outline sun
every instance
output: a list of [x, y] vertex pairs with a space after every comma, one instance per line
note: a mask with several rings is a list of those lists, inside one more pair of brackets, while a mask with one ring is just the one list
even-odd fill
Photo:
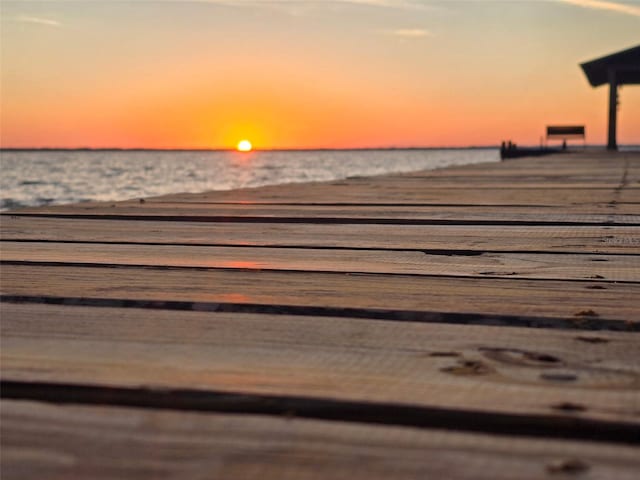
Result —
[[252, 146], [251, 142], [245, 139], [246, 140], [241, 140], [237, 145], [237, 150], [241, 152], [248, 152], [252, 150]]

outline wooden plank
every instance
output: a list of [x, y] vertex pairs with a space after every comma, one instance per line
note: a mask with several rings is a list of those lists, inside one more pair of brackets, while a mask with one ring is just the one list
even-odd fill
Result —
[[96, 480], [117, 478], [192, 479], [212, 478], [317, 479], [404, 479], [445, 478], [453, 480], [512, 480], [515, 471], [520, 480], [587, 475], [591, 479], [635, 479], [640, 464], [634, 447], [574, 441], [563, 441], [392, 427], [379, 427], [289, 418], [155, 411], [143, 409], [52, 405], [37, 402], [3, 401], [2, 410], [2, 478], [40, 479], [45, 478], [91, 478]]
[[0, 257], [2, 261], [17, 262], [50, 262], [71, 264], [159, 266], [255, 270], [275, 270], [318, 271], [352, 273], [375, 273], [496, 278], [500, 277], [611, 282], [640, 282], [640, 255], [536, 254], [514, 253], [484, 253], [477, 255], [432, 254], [416, 251], [350, 250], [242, 247], [209, 247], [96, 244], [42, 242], [5, 242], [0, 243]]
[[126, 242], [196, 245], [227, 245], [301, 247], [321, 247], [466, 251], [567, 252], [640, 254], [640, 227], [558, 227], [407, 225], [327, 225], [265, 224], [178, 222], [67, 219], [5, 216], [0, 220], [0, 238], [7, 240], [35, 240], [89, 242]]
[[[400, 208], [419, 209], [418, 213], [443, 212], [455, 214], [463, 207], [476, 214], [491, 214], [501, 210], [508, 214], [543, 215], [555, 215], [561, 212], [574, 215], [600, 214], [613, 215], [635, 215], [639, 212], [637, 204], [640, 194], [625, 193], [625, 201], [618, 201], [622, 196], [614, 194], [608, 195], [599, 202], [594, 201], [594, 193], [591, 192], [589, 201], [581, 201], [571, 192], [563, 191], [565, 195], [552, 197], [547, 194], [542, 196], [539, 202], [522, 192], [519, 198], [495, 198], [477, 191], [476, 195], [453, 196], [449, 189], [449, 195], [440, 195], [429, 201], [421, 195], [408, 198], [405, 196], [398, 199], [394, 196], [384, 197], [385, 203], [381, 203], [380, 195], [373, 192], [365, 197], [363, 190], [357, 190], [361, 195], [356, 198], [350, 197], [337, 199], [328, 193], [317, 192], [304, 198], [303, 193], [296, 197], [278, 198], [264, 202], [258, 201], [246, 201], [224, 202], [203, 194], [200, 198], [190, 199], [182, 197], [174, 198], [162, 198], [145, 200], [144, 210], [185, 209], [199, 210], [206, 209], [214, 210], [227, 207], [249, 211], [266, 209], [271, 212], [270, 207], [281, 209], [285, 207], [322, 209], [327, 214], [325, 207], [332, 209], [337, 207], [355, 212], [361, 211], [367, 213], [367, 209], [375, 207], [385, 214], [389, 211], [393, 217]], [[135, 209], [139, 207], [139, 199], [118, 203], [117, 207]], [[309, 203], [302, 203], [301, 197]], [[438, 192], [430, 192], [436, 196]], [[326, 202], [330, 197], [332, 202]]]
[[459, 314], [468, 316], [499, 315], [546, 317], [575, 320], [576, 325], [591, 319], [629, 321], [628, 328], [635, 328], [640, 308], [640, 284], [612, 283], [604, 286], [599, 282], [569, 282], [546, 280], [491, 279], [363, 274], [176, 269], [170, 268], [33, 266], [27, 265], [4, 265], [2, 269], [2, 294], [11, 296], [83, 298], [122, 300], [127, 299], [160, 302], [172, 301], [215, 304], [222, 303], [291, 306], [314, 308], [381, 310], [395, 312], [429, 312]]
[[[172, 195], [147, 199], [146, 202], [244, 202], [299, 203], [303, 202], [324, 203], [371, 204], [383, 203], [402, 205], [416, 203], [440, 205], [467, 205], [472, 208], [479, 208], [483, 206], [517, 205], [562, 206], [568, 203], [592, 205], [597, 203], [605, 204], [615, 199], [615, 186], [593, 188], [570, 185], [541, 187], [537, 184], [518, 184], [517, 188], [505, 188], [505, 182], [488, 183], [471, 187], [463, 182], [450, 181], [444, 182], [427, 179], [426, 181], [393, 181], [372, 180], [367, 183], [352, 180], [310, 185], [288, 185], [286, 189], [273, 187]], [[629, 195], [636, 196], [640, 189], [629, 190]]]
[[[639, 208], [640, 200], [640, 187], [635, 189], [625, 189], [620, 192], [618, 198], [618, 202], [627, 202], [631, 205], [633, 205], [637, 208]], [[640, 184], [640, 180], [638, 183]]]
[[385, 403], [489, 414], [505, 414], [629, 423], [640, 426], [637, 407], [640, 400], [640, 334], [623, 332], [584, 332], [537, 329], [401, 323], [352, 319], [199, 312], [9, 304], [2, 303], [2, 380], [45, 382], [132, 388], [194, 389], [258, 395], [296, 396], [346, 401]]
[[294, 204], [306, 203], [323, 204], [372, 205], [419, 205], [439, 207], [445, 207], [453, 205], [466, 206], [473, 209], [480, 209], [486, 206], [511, 206], [519, 208], [526, 206], [552, 207], [570, 205], [570, 209], [585, 209], [606, 208], [615, 212], [617, 207], [610, 203], [616, 200], [638, 201], [640, 189], [626, 189], [621, 193], [617, 193], [613, 185], [607, 188], [595, 187], [590, 188], [540, 187], [536, 185], [520, 185], [516, 188], [505, 188], [504, 183], [499, 183], [470, 187], [464, 183], [448, 183], [418, 182], [414, 185], [405, 185], [401, 182], [358, 184], [351, 180], [321, 185], [316, 184], [306, 185], [287, 185], [287, 188], [265, 187], [253, 189], [169, 195], [145, 200], [146, 202], [187, 203], [261, 203]]

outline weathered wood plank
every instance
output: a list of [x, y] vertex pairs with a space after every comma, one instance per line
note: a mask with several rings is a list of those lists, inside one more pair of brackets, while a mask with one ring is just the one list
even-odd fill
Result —
[[[379, 194], [373, 193], [362, 198], [331, 199], [330, 195], [314, 198], [314, 193], [303, 199], [300, 195], [296, 198], [283, 197], [271, 199], [244, 200], [208, 198], [204, 195], [200, 198], [178, 198], [175, 202], [172, 198], [148, 199], [142, 205], [138, 199], [118, 203], [95, 205], [88, 202], [74, 205], [73, 210], [81, 215], [85, 215], [96, 209], [103, 214], [115, 208], [130, 212], [139, 211], [154, 214], [172, 209], [184, 209], [192, 215], [198, 212], [220, 210], [221, 213], [227, 215], [239, 210], [248, 213], [253, 212], [257, 215], [269, 215], [278, 214], [289, 216], [288, 211], [301, 209], [300, 214], [311, 216], [331, 216], [336, 209], [344, 209], [351, 217], [358, 214], [369, 215], [371, 210], [378, 209], [380, 218], [395, 218], [404, 214], [411, 218], [417, 216], [429, 218], [432, 213], [436, 219], [443, 215], [453, 216], [466, 213], [474, 218], [490, 217], [500, 214], [516, 218], [520, 216], [528, 217], [535, 214], [557, 216], [562, 214], [583, 217], [603, 215], [637, 215], [638, 199], [625, 193], [610, 200], [601, 202], [577, 202], [569, 195], [567, 201], [572, 204], [566, 208], [561, 205], [562, 199], [555, 200], [545, 199], [559, 203], [554, 205], [539, 204], [523, 199], [516, 203], [520, 199], [509, 199], [509, 203], [500, 204], [500, 199], [490, 204], [479, 199], [484, 195], [469, 195], [461, 201], [440, 196], [429, 201], [419, 196], [411, 198], [398, 198], [391, 196], [381, 199]], [[72, 213], [71, 209], [60, 206], [52, 206], [40, 213], [68, 215]], [[15, 212], [15, 214], [39, 213], [33, 210], [23, 209]]]
[[453, 313], [468, 315], [502, 315], [548, 317], [575, 320], [576, 324], [589, 319], [624, 320], [635, 326], [640, 308], [640, 284], [612, 283], [604, 286], [599, 282], [568, 282], [545, 280], [489, 279], [363, 274], [176, 269], [172, 268], [34, 266], [28, 265], [4, 265], [2, 269], [2, 295], [38, 297], [45, 296], [123, 300], [127, 299], [164, 302], [169, 301], [297, 306], [319, 308], [380, 310], [389, 311]]
[[95, 308], [2, 303], [2, 380], [100, 385], [110, 387], [186, 388], [261, 395], [298, 396], [350, 401], [377, 402], [492, 413], [629, 422], [640, 426], [640, 334], [612, 332], [591, 333], [536, 329], [401, 323], [352, 319], [199, 312], [152, 311], [140, 309]]
[[[347, 180], [322, 184], [311, 184], [312, 189], [305, 190], [303, 185], [288, 185], [284, 188], [266, 187], [251, 189], [170, 195], [147, 199], [148, 202], [249, 202], [300, 203], [304, 202], [321, 203], [372, 204], [383, 202], [390, 204], [406, 204], [417, 203], [439, 205], [467, 205], [477, 208], [484, 206], [519, 205], [561, 206], [567, 203], [588, 204], [608, 203], [614, 199], [615, 186], [591, 188], [584, 186], [559, 186], [540, 187], [535, 184], [525, 184], [507, 188], [503, 182], [488, 183], [481, 186], [476, 185], [470, 189], [463, 181], [437, 182], [430, 180], [409, 182], [405, 180], [392, 182], [372, 181], [368, 183]], [[631, 196], [640, 189], [629, 190]]]
[[519, 479], [559, 478], [576, 473], [586, 474], [590, 479], [634, 479], [640, 466], [635, 448], [585, 442], [527, 439], [495, 435], [467, 434], [442, 431], [392, 427], [375, 427], [335, 422], [323, 422], [300, 419], [161, 411], [127, 408], [60, 406], [25, 401], [2, 401], [2, 478], [40, 479], [44, 478], [141, 479], [261, 478], [268, 479], [406, 479], [445, 478], [455, 480], [491, 480], [512, 479], [515, 471]]
[[361, 205], [418, 205], [438, 207], [463, 206], [477, 210], [485, 207], [510, 206], [521, 210], [526, 206], [544, 209], [569, 205], [568, 211], [600, 211], [604, 209], [608, 212], [631, 213], [612, 203], [616, 201], [639, 202], [640, 189], [627, 189], [618, 194], [613, 186], [605, 188], [598, 187], [577, 189], [570, 187], [536, 187], [532, 185], [517, 186], [519, 188], [505, 188], [504, 183], [488, 184], [482, 187], [475, 186], [471, 191], [464, 183], [434, 184], [430, 182], [404, 186], [401, 182], [391, 183], [387, 185], [369, 184], [361, 185], [348, 180], [328, 184], [294, 185], [279, 188], [273, 187], [227, 191], [169, 195], [145, 200], [150, 203], [226, 203], [258, 203], [299, 204], [303, 203]]
[[[486, 195], [471, 196], [465, 193], [464, 197], [450, 198], [440, 195], [430, 203], [425, 201], [423, 196], [416, 198], [417, 204], [404, 200], [394, 203], [396, 198], [388, 198], [386, 203], [380, 203], [380, 196], [374, 192], [368, 198], [345, 198], [343, 202], [327, 201], [332, 198], [330, 193], [322, 193], [322, 197], [315, 201], [311, 198], [306, 198], [307, 203], [301, 203], [300, 198], [304, 198], [304, 194], [300, 191], [297, 204], [294, 198], [285, 199], [279, 198], [274, 201], [260, 202], [247, 201], [225, 202], [207, 198], [193, 199], [179, 198], [174, 202], [171, 198], [149, 199], [142, 205], [145, 211], [152, 211], [171, 209], [185, 209], [189, 211], [225, 209], [229, 207], [235, 210], [241, 210], [273, 213], [273, 208], [287, 213], [286, 207], [298, 209], [314, 209], [327, 216], [337, 207], [355, 213], [361, 212], [368, 214], [368, 209], [377, 208], [382, 214], [394, 217], [410, 208], [408, 215], [443, 212], [452, 215], [459, 213], [463, 209], [467, 209], [475, 215], [482, 214], [487, 215], [503, 212], [509, 215], [523, 214], [529, 216], [533, 214], [554, 216], [559, 213], [575, 215], [633, 215], [638, 213], [636, 196], [625, 192], [625, 202], [620, 201], [620, 195], [609, 195], [607, 200], [599, 202], [590, 201], [578, 202], [576, 197], [569, 192], [562, 196], [551, 197], [547, 194], [540, 199], [540, 203], [536, 203], [533, 198], [509, 199], [502, 204], [499, 198], [495, 201]], [[134, 210], [141, 207], [139, 199], [116, 203], [116, 207]]]
[[454, 218], [459, 216], [461, 220], [468, 218], [516, 219], [542, 215], [554, 218], [589, 217], [599, 218], [610, 214], [611, 207], [608, 203], [582, 204], [573, 206], [501, 205], [474, 205], [470, 204], [454, 205], [410, 205], [328, 204], [314, 204], [243, 203], [241, 202], [231, 203], [183, 202], [153, 201], [131, 201], [108, 203], [89, 202], [72, 205], [47, 206], [21, 209], [18, 214], [40, 213], [61, 214], [141, 215], [175, 215], [178, 211], [188, 215], [207, 214], [213, 216], [308, 217], [347, 218], [351, 217], [376, 218], [419, 218], [423, 219]]
[[69, 219], [5, 216], [0, 220], [0, 239], [9, 240], [139, 243], [153, 244], [274, 246], [283, 247], [320, 247], [435, 250], [567, 252], [640, 254], [640, 227], [557, 227], [421, 225], [328, 225], [266, 224], [179, 222]]
[[536, 254], [514, 253], [484, 253], [477, 255], [432, 254], [416, 251], [352, 250], [239, 247], [210, 247], [98, 244], [42, 242], [5, 242], [0, 243], [0, 258], [4, 261], [52, 262], [72, 264], [160, 266], [256, 270], [281, 270], [400, 274], [496, 278], [501, 277], [538, 279], [640, 282], [640, 255]]

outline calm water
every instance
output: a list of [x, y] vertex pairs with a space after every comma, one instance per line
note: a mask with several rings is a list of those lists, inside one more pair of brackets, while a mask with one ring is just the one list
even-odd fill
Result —
[[313, 151], [277, 151], [242, 154], [234, 152], [188, 152], [108, 151], [0, 152], [0, 209], [4, 210], [26, 206], [67, 203], [93, 200], [111, 201], [183, 192], [197, 192], [276, 184], [334, 180], [359, 175], [372, 175], [440, 168], [452, 165], [499, 161], [499, 151], [492, 149], [459, 149], [450, 150], [429, 149], [421, 150]]

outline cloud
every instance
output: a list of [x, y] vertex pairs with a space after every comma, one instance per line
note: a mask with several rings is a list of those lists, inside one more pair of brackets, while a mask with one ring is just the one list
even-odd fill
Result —
[[618, 2], [606, 0], [555, 0], [558, 2], [573, 5], [584, 8], [609, 11], [640, 17], [640, 6], [634, 6]]
[[411, 7], [420, 6], [420, 2], [413, 0], [191, 0], [196, 1], [211, 3], [236, 4], [265, 4], [269, 3], [292, 4], [323, 4], [338, 3], [362, 5], [386, 7]]
[[423, 29], [414, 28], [412, 29], [403, 29], [387, 30], [383, 32], [383, 33], [404, 38], [419, 38], [428, 37], [433, 35], [429, 30]]
[[[154, 3], [172, 3], [178, 1], [186, 3], [211, 3], [228, 6], [280, 6], [285, 5], [312, 6], [349, 5], [358, 5], [374, 7], [397, 8], [424, 9], [429, 8], [426, 4], [429, 1], [421, 0], [138, 0], [139, 2]], [[104, 0], [37, 0], [41, 2], [49, 2], [53, 3], [62, 1], [69, 2], [99, 2]], [[21, 0], [25, 3], [33, 0]]]
[[28, 23], [41, 25], [45, 26], [56, 27], [61, 27], [62, 25], [61, 23], [55, 20], [50, 19], [46, 18], [23, 15], [18, 15], [14, 20], [21, 23]]
[[[366, 8], [376, 8], [392, 10], [404, 10], [423, 11], [432, 10], [445, 11], [445, 7], [433, 5], [430, 0], [136, 0], [137, 3], [155, 4], [170, 3], [197, 4], [207, 4], [230, 8], [261, 8], [277, 10], [296, 16], [304, 15], [321, 10], [335, 10], [341, 7]], [[16, 20], [21, 22], [38, 24], [56, 27], [62, 26], [59, 22], [50, 19], [30, 16], [25, 15]], [[100, 3], [106, 0], [11, 0], [14, 2], [29, 3], [33, 1], [48, 3]], [[405, 36], [413, 36], [409, 34]]]
[[404, 0], [334, 0], [335, 3], [343, 3], [359, 5], [373, 6], [393, 8], [410, 8], [414, 9], [427, 7], [420, 2], [416, 1]]
[[[179, 0], [185, 3], [205, 3], [227, 7], [235, 7], [239, 8], [254, 7], [261, 7], [279, 10], [297, 16], [324, 9], [332, 10], [342, 7], [354, 7], [375, 8], [399, 10], [443, 10], [443, 8], [432, 5], [427, 5], [428, 2], [424, 0]], [[174, 0], [146, 0], [149, 1], [176, 1]]]
[[[322, 7], [328, 7], [338, 5], [347, 5], [404, 9], [424, 10], [429, 9], [435, 9], [436, 7], [431, 5], [427, 5], [428, 0], [136, 0], [141, 3], [172, 3], [176, 2], [189, 3], [208, 3], [226, 6], [236, 6], [241, 7], [250, 6], [254, 7], [258, 6], [273, 7], [303, 7], [307, 6]], [[38, 0], [41, 2], [54, 3], [58, 2], [99, 3], [105, 0]], [[22, 0], [23, 3], [28, 3], [32, 0]]]
[[[432, 8], [423, 0], [181, 0], [186, 3], [190, 2], [197, 3], [207, 3], [218, 4], [228, 6], [309, 6], [319, 7], [324, 6], [347, 5], [376, 7], [392, 8], [401, 9], [423, 9]], [[163, 0], [167, 2], [173, 0]], [[159, 1], [157, 0], [147, 0], [150, 1]]]

